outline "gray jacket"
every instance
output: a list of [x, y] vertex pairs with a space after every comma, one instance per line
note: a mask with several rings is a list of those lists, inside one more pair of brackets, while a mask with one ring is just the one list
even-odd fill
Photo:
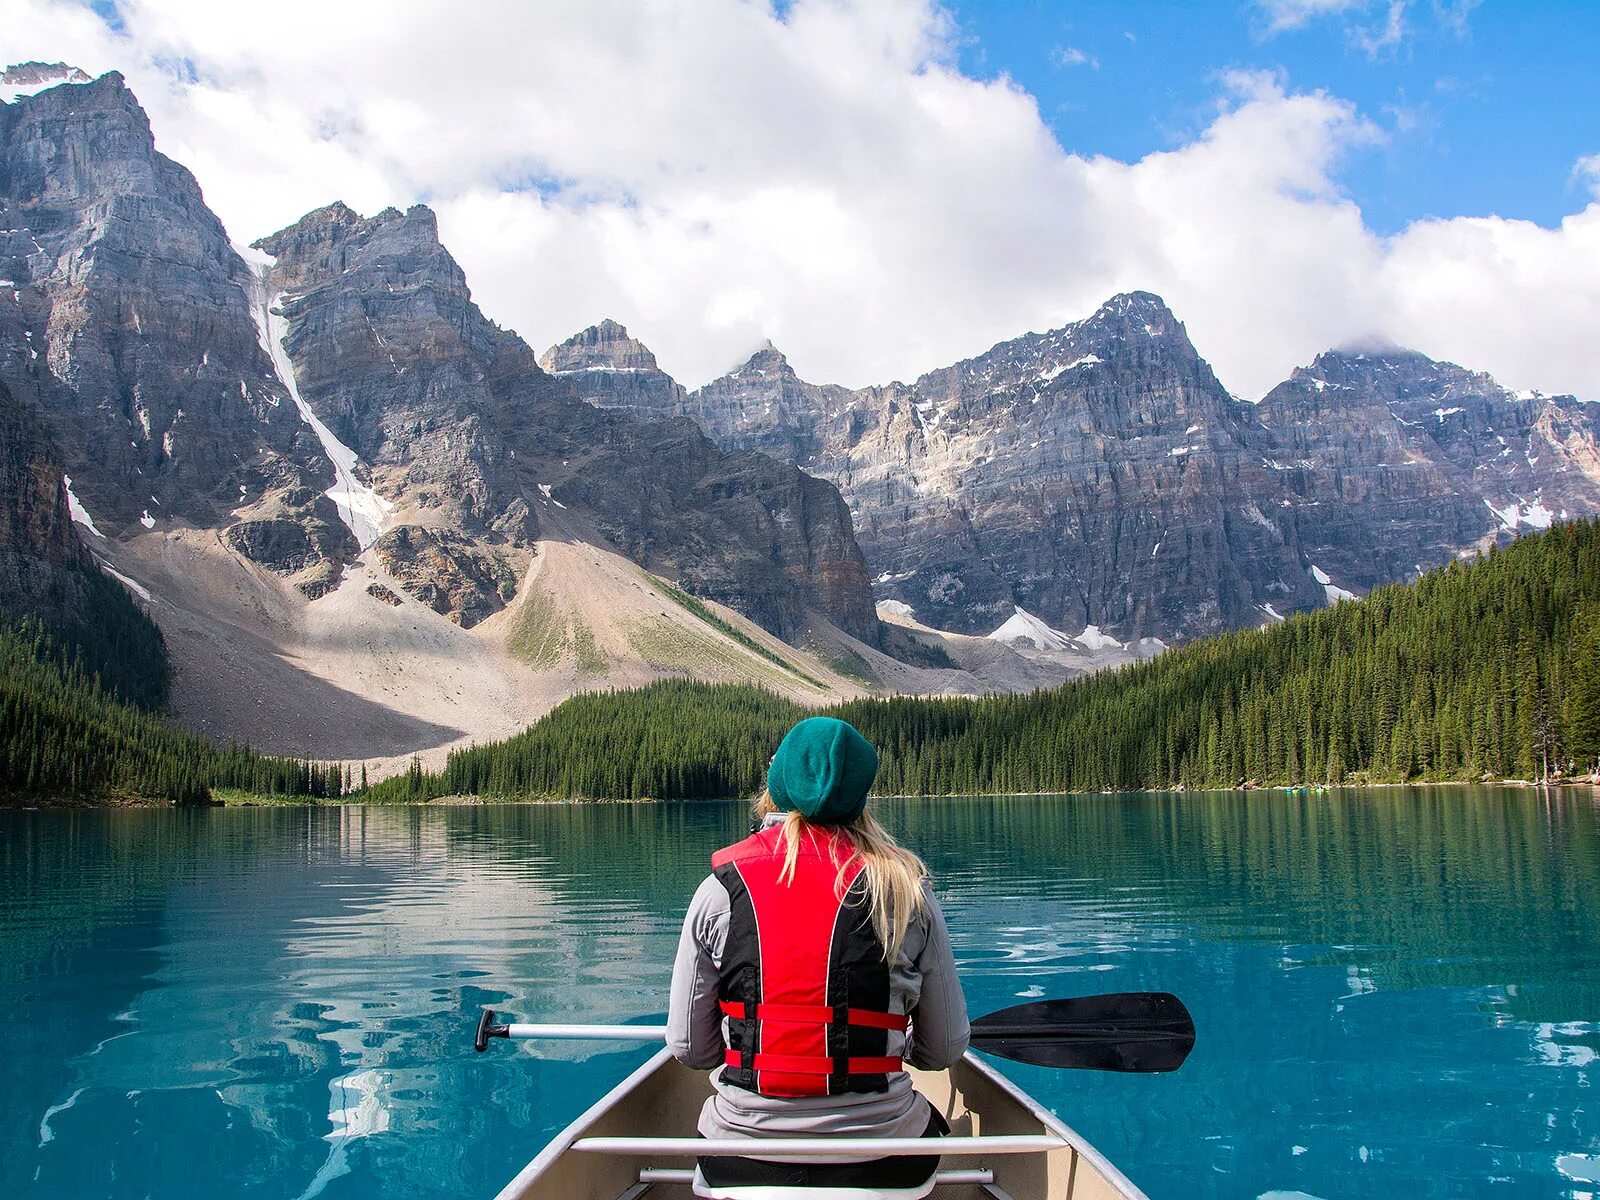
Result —
[[[906, 1072], [891, 1074], [888, 1091], [813, 1097], [767, 1097], [721, 1083], [718, 1069], [712, 1076], [714, 1092], [702, 1111], [698, 1129], [707, 1137], [841, 1134], [848, 1136], [919, 1136], [928, 1122], [928, 1106], [916, 1095]], [[888, 1052], [922, 1069], [942, 1069], [959, 1060], [969, 1044], [969, 1023], [944, 917], [931, 892], [925, 892], [926, 908], [912, 923], [891, 971], [891, 1010], [911, 1015], [911, 1026], [904, 1034], [891, 1032]], [[721, 1068], [727, 1043], [724, 1020], [718, 1005], [717, 982], [728, 930], [729, 906], [727, 890], [713, 876], [698, 887], [686, 914], [672, 976], [667, 1043], [679, 1061], [699, 1069]]]

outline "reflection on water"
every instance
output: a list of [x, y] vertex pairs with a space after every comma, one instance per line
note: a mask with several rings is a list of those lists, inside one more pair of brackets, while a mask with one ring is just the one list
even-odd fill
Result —
[[[679, 917], [712, 849], [742, 833], [744, 812], [732, 804], [0, 814], [0, 1007], [7, 1021], [0, 1075], [0, 1194], [9, 1197], [485, 1197], [645, 1053], [572, 1045], [471, 1052], [470, 1025], [484, 1003], [529, 1020], [639, 1021], [662, 1010]], [[1177, 991], [1193, 1010], [1202, 1037], [1189, 1066], [1171, 1077], [1114, 1076], [1007, 1065], [1006, 1070], [1087, 1134], [1156, 1197], [1596, 1195], [1600, 1121], [1590, 1097], [1600, 1051], [1600, 831], [1593, 796], [1490, 789], [1348, 792], [1319, 797], [1228, 794], [900, 802], [885, 806], [892, 824], [928, 858], [949, 915], [971, 1007], [978, 1013], [1039, 996], [1153, 988]]]

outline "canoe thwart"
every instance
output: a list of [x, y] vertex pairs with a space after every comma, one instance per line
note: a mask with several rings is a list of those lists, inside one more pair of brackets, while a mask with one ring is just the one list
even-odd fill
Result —
[[[954, 1186], [958, 1185], [979, 1186], [992, 1184], [994, 1179], [993, 1171], [986, 1168], [974, 1169], [959, 1169], [938, 1171], [935, 1176], [936, 1186]], [[685, 1168], [658, 1168], [646, 1167], [639, 1171], [638, 1184], [692, 1184], [695, 1174], [694, 1170]]]
[[762, 1159], [827, 1160], [846, 1155], [868, 1158], [936, 1154], [942, 1155], [1008, 1155], [1038, 1153], [1066, 1148], [1071, 1144], [1055, 1135], [997, 1135], [993, 1136], [949, 1136], [936, 1139], [914, 1138], [856, 1138], [824, 1137], [769, 1139], [591, 1136], [575, 1140], [569, 1148], [574, 1151], [635, 1157], [657, 1155], [697, 1157], [749, 1156], [757, 1151]]

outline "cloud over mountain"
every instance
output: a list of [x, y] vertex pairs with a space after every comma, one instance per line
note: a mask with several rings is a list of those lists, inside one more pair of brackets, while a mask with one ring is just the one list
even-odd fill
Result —
[[924, 0], [800, 0], [781, 9], [731, 0], [648, 6], [620, 2], [456, 5], [433, 0], [370, 11], [291, 0], [274, 7], [269, 29], [252, 10], [194, 0], [126, 0], [115, 30], [88, 8], [39, 0], [7, 3], [6, 55], [124, 71], [150, 111], [163, 150], [190, 164], [235, 238], [248, 241], [337, 196], [366, 212], [423, 199], [433, 205], [487, 312], [541, 346], [609, 314], [647, 338], [669, 371], [692, 385], [718, 374], [770, 335], [808, 377], [858, 384], [913, 375], [1027, 328], [1044, 329], [1087, 314], [1109, 293], [1147, 287], [1173, 303], [1233, 391], [1255, 396], [1326, 346], [1376, 335], [1485, 367], [1507, 382], [1599, 398], [1600, 199], [1551, 228], [1494, 216], [1418, 221], [1389, 238], [1374, 233], [1338, 184], [1340, 161], [1382, 135], [1349, 102], [1258, 73], [1220, 76], [1216, 116], [1191, 142], [1131, 163], [1064, 152], [1030, 96], [1008, 79], [973, 80], [954, 67], [956, 31], [946, 13]]

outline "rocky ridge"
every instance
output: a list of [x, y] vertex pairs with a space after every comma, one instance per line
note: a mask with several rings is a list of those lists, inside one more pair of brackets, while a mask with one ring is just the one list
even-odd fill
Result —
[[146, 115], [117, 74], [79, 85], [55, 86], [0, 108], [0, 370], [18, 398], [41, 417], [85, 508], [109, 537], [177, 526], [225, 529], [267, 520], [267, 531], [231, 535], [241, 552], [295, 545], [290, 558], [265, 558], [265, 565], [300, 578], [313, 595], [330, 580], [353, 547], [325, 490], [334, 480], [319, 447], [280, 383], [250, 315], [248, 272], [188, 171], [156, 151]]
[[[1116, 296], [1088, 319], [1041, 334], [1028, 334], [914, 381], [856, 390], [804, 382], [770, 343], [728, 375], [680, 398], [678, 407], [725, 445], [761, 450], [836, 482], [851, 506], [879, 601], [930, 626], [993, 635], [1034, 652], [1132, 650], [1143, 639], [1183, 639], [1267, 621], [1427, 569], [1515, 530], [1600, 510], [1600, 465], [1592, 407], [1570, 398], [1512, 394], [1485, 376], [1408, 352], [1326, 354], [1254, 406], [1227, 394], [1164, 302], [1147, 292]], [[607, 373], [585, 373], [580, 386], [596, 404], [628, 404]], [[671, 380], [656, 380], [655, 393], [669, 395]]]
[[[1159, 298], [1139, 292], [1116, 298], [1089, 320], [1050, 333], [1026, 335], [912, 382], [858, 390], [806, 383], [770, 345], [732, 373], [687, 396], [683, 408], [726, 444], [761, 448], [837, 482], [851, 506], [879, 597], [927, 625], [964, 632], [999, 632], [1019, 611], [1056, 631], [1117, 630], [1118, 641], [1194, 635], [1261, 620], [1266, 609], [1313, 605], [1321, 594], [1278, 529], [1248, 516], [1236, 498], [1259, 488], [1263, 468], [1246, 447], [1257, 426], [1249, 409], [1228, 396]], [[1081, 648], [1102, 649], [1093, 632]]]
[[463, 273], [439, 241], [435, 216], [425, 205], [364, 218], [336, 203], [259, 242], [297, 395], [341, 446], [353, 454], [383, 511], [374, 549], [398, 584], [443, 614], [468, 627], [506, 605], [541, 536], [600, 537], [652, 571], [678, 579], [692, 591], [741, 611], [787, 640], [799, 639], [813, 610], [855, 637], [875, 645], [879, 636], [864, 564], [853, 537], [848, 511], [833, 486], [757, 454], [719, 449], [688, 420], [656, 422], [583, 404], [569, 381], [543, 370], [525, 342], [487, 319], [472, 301]]
[[565, 382], [541, 370], [527, 345], [480, 314], [426, 207], [364, 218], [336, 203], [242, 253], [231, 244], [188, 171], [157, 152], [145, 113], [116, 73], [86, 83], [48, 86], [60, 69], [13, 70], [44, 89], [0, 107], [0, 371], [63, 452], [83, 506], [110, 539], [213, 529], [228, 548], [317, 598], [336, 588], [368, 548], [397, 585], [465, 627], [503, 608], [545, 527], [540, 515], [567, 506], [574, 535], [612, 538], [638, 561], [795, 638], [816, 611], [875, 645], [878, 628], [863, 564], [838, 492], [788, 466], [718, 449], [687, 421], [656, 429], [622, 413], [596, 415]]
[[[682, 415], [685, 389], [660, 368], [652, 352], [640, 342], [630, 337], [624, 327], [608, 318], [549, 350], [539, 360], [541, 367], [552, 375], [571, 379], [578, 389], [596, 398], [598, 406], [618, 408], [657, 418]], [[598, 374], [606, 377], [605, 386], [596, 390], [584, 387], [584, 377]]]
[[1316, 569], [1356, 591], [1412, 576], [1488, 540], [1600, 510], [1600, 411], [1571, 397], [1510, 392], [1490, 377], [1416, 352], [1387, 347], [1329, 351], [1271, 391], [1256, 408], [1268, 436], [1262, 450], [1281, 487], [1279, 520], [1289, 525]]

